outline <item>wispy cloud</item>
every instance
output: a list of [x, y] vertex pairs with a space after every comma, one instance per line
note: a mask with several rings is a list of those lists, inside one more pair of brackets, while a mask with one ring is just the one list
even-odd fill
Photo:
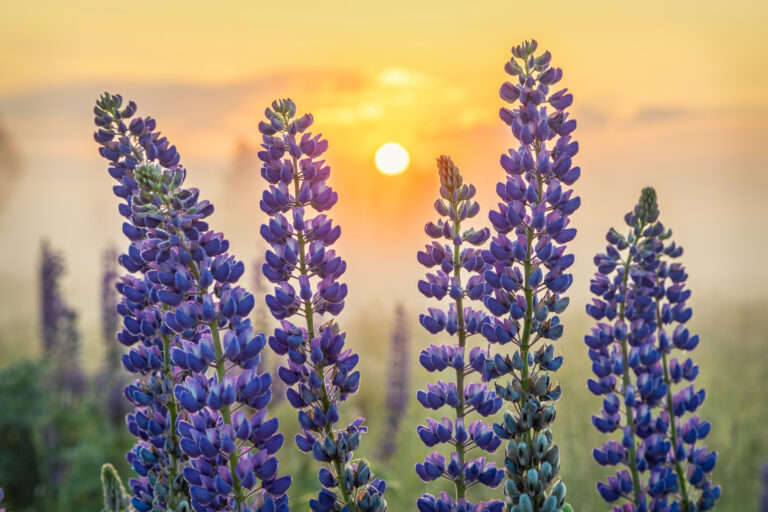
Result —
[[0, 124], [0, 214], [4, 211], [7, 205], [8, 201], [14, 190], [14, 187], [21, 173], [21, 160], [14, 142], [1, 121]]
[[655, 106], [648, 106], [638, 110], [633, 116], [631, 122], [638, 124], [654, 123], [661, 122], [667, 122], [675, 120], [688, 119], [707, 113], [706, 111], [679, 107]]

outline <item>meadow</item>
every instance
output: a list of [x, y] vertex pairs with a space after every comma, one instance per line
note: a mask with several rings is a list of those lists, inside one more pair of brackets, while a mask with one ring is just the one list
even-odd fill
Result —
[[[768, 322], [760, 303], [730, 304], [715, 307], [716, 298], [696, 297], [694, 303], [695, 314], [690, 326], [703, 337], [696, 359], [702, 370], [700, 380], [709, 393], [701, 414], [712, 422], [714, 427], [708, 439], [710, 446], [718, 452], [718, 462], [713, 477], [724, 489], [717, 507], [718, 512], [757, 511], [764, 488], [760, 473], [768, 458], [768, 388], [760, 383], [765, 379], [765, 334]], [[590, 368], [582, 336], [587, 327], [586, 317], [577, 305], [564, 318], [568, 326], [561, 348], [568, 361], [560, 373], [560, 381], [566, 390], [558, 411], [557, 436], [562, 439], [562, 475], [568, 486], [568, 500], [582, 511], [605, 510], [605, 504], [595, 490], [595, 482], [605, 474], [590, 456], [591, 449], [599, 445], [603, 437], [591, 426], [590, 417], [600, 401], [586, 389], [585, 376]], [[59, 512], [99, 509], [102, 497], [98, 476], [101, 465], [106, 461], [114, 464], [125, 479], [131, 471], [122, 455], [133, 443], [123, 427], [104, 422], [102, 399], [95, 388], [90, 389], [87, 405], [75, 419], [78, 442], [67, 453], [73, 469], [59, 493], [28, 498], [33, 504], [25, 508], [14, 508], [18, 512], [45, 510], [42, 504], [53, 498]], [[381, 439], [392, 434], [384, 429], [385, 415], [383, 410], [392, 319], [392, 311], [381, 311], [379, 315], [347, 317], [349, 344], [364, 355], [361, 363], [365, 376], [360, 391], [345, 412], [345, 416], [365, 415], [372, 430], [360, 455], [375, 460]], [[427, 490], [438, 492], [439, 485], [426, 486], [414, 477], [414, 464], [424, 457], [425, 449], [415, 434], [415, 425], [425, 422], [423, 411], [415, 401], [415, 391], [429, 381], [429, 375], [416, 364], [418, 351], [427, 344], [428, 337], [415, 320], [418, 311], [409, 311], [411, 356], [408, 414], [397, 437], [397, 451], [386, 464], [379, 463], [375, 472], [388, 480], [388, 503], [393, 511], [413, 510], [414, 499]], [[20, 420], [32, 420], [37, 429], [50, 420], [43, 412], [29, 410], [40, 406], [41, 396], [17, 396], [4, 392], [19, 372], [35, 371], [37, 367], [21, 363], [3, 366], [0, 376], [0, 423], [5, 431]], [[292, 493], [298, 499], [307, 500], [315, 493], [316, 465], [294, 449], [285, 449], [281, 454], [281, 466], [295, 478]], [[28, 484], [35, 481], [16, 451], [5, 451], [19, 441], [6, 434], [0, 442], [6, 448], [0, 461], [0, 481]], [[289, 439], [298, 430], [293, 409], [284, 401], [269, 408], [279, 417]], [[21, 344], [5, 331], [1, 346], [4, 353], [19, 357], [37, 341], [27, 339]], [[493, 458], [504, 459], [500, 452]]]
[[[588, 1], [577, 8], [563, 1], [544, 16], [539, 5], [435, 6], [395, 0], [384, 5], [297, 2], [290, 8], [256, 3], [205, 12], [173, 2], [104, 6], [85, 0], [69, 13], [52, 7], [38, 17], [13, 6], [0, 6], [0, 42], [14, 51], [0, 57], [11, 72], [0, 76], [0, 409], [0, 512], [407, 512], [747, 512], [768, 512], [768, 390], [767, 386], [768, 274], [761, 272], [768, 242], [759, 232], [768, 177], [763, 153], [768, 75], [758, 68], [768, 47], [768, 8], [737, 0], [726, 14], [716, 2], [649, 5], [648, 13]], [[133, 19], [146, 8], [142, 28], [128, 27], [130, 44], [113, 44], [115, 21]], [[722, 73], [710, 73], [712, 62], [728, 62]]]

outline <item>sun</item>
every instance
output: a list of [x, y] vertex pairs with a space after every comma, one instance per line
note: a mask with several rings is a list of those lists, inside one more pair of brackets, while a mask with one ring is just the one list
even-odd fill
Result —
[[407, 152], [403, 147], [396, 143], [388, 143], [381, 146], [377, 151], [375, 157], [376, 166], [380, 172], [386, 175], [398, 175], [405, 171], [409, 163], [409, 156]]

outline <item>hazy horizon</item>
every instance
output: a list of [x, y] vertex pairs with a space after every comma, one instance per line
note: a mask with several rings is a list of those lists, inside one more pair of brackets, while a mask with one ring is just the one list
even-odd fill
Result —
[[[111, 5], [101, 16], [95, 2], [80, 2], [76, 14], [54, 3], [34, 14], [20, 3], [0, 6], [0, 67], [11, 71], [0, 76], [0, 146], [2, 279], [0, 323], [20, 326], [25, 337], [36, 336], [38, 249], [43, 238], [64, 252], [68, 269], [63, 289], [80, 313], [81, 330], [93, 334], [98, 321], [98, 289], [101, 253], [110, 243], [125, 248], [110, 177], [92, 139], [92, 106], [104, 89], [137, 101], [140, 115], [152, 115], [181, 154], [192, 184], [217, 206], [211, 225], [231, 239], [233, 251], [249, 268], [263, 246], [257, 231], [262, 219], [258, 206], [262, 184], [253, 152], [260, 142], [256, 127], [271, 99], [289, 96], [316, 117], [314, 129], [330, 139], [327, 157], [340, 199], [333, 215], [344, 231], [338, 248], [349, 264], [348, 317], [391, 305], [394, 296], [415, 310], [424, 303], [415, 290], [422, 272], [414, 256], [427, 240], [422, 230], [438, 192], [434, 157], [450, 154], [479, 192], [482, 224], [495, 203], [495, 183], [504, 177], [497, 159], [514, 141], [496, 114], [502, 103], [497, 94], [511, 45], [534, 35], [553, 55], [553, 64], [565, 71], [561, 85], [573, 91], [582, 178], [575, 187], [584, 205], [572, 218], [580, 233], [576, 239], [572, 315], [581, 315], [593, 266], [592, 255], [604, 248], [604, 234], [610, 226], [619, 226], [644, 185], [656, 186], [663, 219], [683, 246], [694, 298], [765, 302], [768, 277], [759, 271], [768, 243], [754, 232], [768, 181], [763, 153], [768, 107], [768, 32], [754, 30], [768, 19], [768, 6], [736, 1], [723, 11], [717, 2], [649, 3], [642, 11], [616, 5], [555, 3], [545, 11], [533, 5], [513, 7], [490, 3], [479, 9], [434, 8], [439, 4], [394, 2], [389, 7], [338, 3], [324, 7], [299, 1], [289, 38], [271, 21], [281, 14], [276, 5], [243, 4], [237, 9], [191, 13], [170, 4], [135, 3], [131, 9]], [[374, 169], [374, 151], [386, 142], [399, 142], [410, 154], [411, 164], [402, 176], [384, 176]], [[102, 16], [122, 26], [116, 37]], [[145, 8], [155, 15], [129, 21]], [[344, 8], [345, 18], [330, 14]]]

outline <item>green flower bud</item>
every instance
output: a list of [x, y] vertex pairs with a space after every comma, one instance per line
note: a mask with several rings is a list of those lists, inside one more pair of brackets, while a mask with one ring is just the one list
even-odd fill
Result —
[[539, 472], [541, 481], [546, 485], [551, 481], [552, 477], [552, 465], [545, 461], [539, 466]]
[[546, 436], [540, 433], [534, 442], [533, 447], [533, 457], [535, 461], [541, 461], [545, 456], [549, 447], [549, 443]]
[[536, 419], [536, 425], [537, 429], [542, 429], [546, 428], [553, 423], [556, 416], [556, 408], [553, 403], [545, 408], [539, 409]]
[[163, 173], [163, 169], [159, 164], [147, 162], [139, 163], [134, 170], [134, 177], [143, 191], [154, 192], [159, 190], [162, 183]]
[[544, 395], [549, 388], [550, 378], [548, 374], [544, 373], [539, 375], [536, 380], [533, 387], [533, 393], [536, 395]]
[[127, 511], [129, 506], [129, 499], [122, 482], [116, 470], [112, 464], [107, 463], [102, 466], [101, 471], [101, 480], [104, 499], [104, 512], [120, 512]]
[[518, 487], [512, 479], [508, 479], [505, 483], [504, 488], [505, 495], [512, 498], [516, 498], [520, 493]]
[[554, 495], [550, 495], [544, 503], [539, 512], [556, 512], [557, 508], [557, 499]]
[[522, 494], [516, 507], [513, 508], [513, 511], [518, 512], [533, 512], [533, 506], [531, 500], [527, 494]]
[[538, 494], [539, 481], [539, 477], [538, 473], [536, 469], [531, 469], [526, 473], [525, 488], [527, 493], [534, 495]]

